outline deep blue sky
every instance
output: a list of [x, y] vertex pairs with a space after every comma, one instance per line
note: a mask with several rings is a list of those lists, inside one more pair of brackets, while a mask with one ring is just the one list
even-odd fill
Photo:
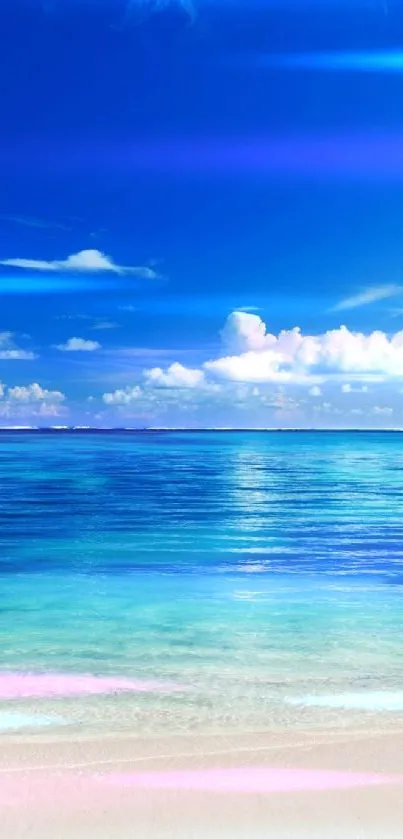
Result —
[[[130, 8], [123, 0], [0, 0], [1, 51], [0, 260], [61, 261], [83, 250], [100, 250], [118, 265], [148, 268], [149, 276], [108, 271], [90, 272], [2, 265], [0, 271], [1, 332], [0, 363], [2, 424], [95, 423], [106, 425], [403, 425], [401, 402], [403, 359], [387, 340], [403, 326], [403, 76], [397, 63], [388, 73], [377, 70], [286, 69], [276, 66], [272, 56], [305, 53], [399, 50], [403, 40], [403, 8], [400, 3], [366, 0], [199, 1], [192, 16], [173, 2], [163, 11]], [[273, 334], [299, 326], [304, 335], [320, 335], [344, 325], [351, 331], [386, 333], [387, 347], [363, 349], [370, 361], [356, 364], [357, 346], [335, 355], [324, 350], [315, 363], [286, 358], [273, 369], [270, 358], [252, 357], [219, 370], [203, 368], [204, 362], [266, 349], [249, 338], [239, 340], [238, 330], [253, 331], [258, 321], [234, 321], [232, 341], [222, 342], [219, 335], [229, 314], [249, 306]], [[32, 384], [64, 394], [65, 398], [32, 390], [12, 391]], [[173, 361], [194, 372], [190, 379], [182, 369], [165, 373]], [[98, 347], [71, 343], [71, 338], [99, 343]], [[163, 371], [150, 378], [142, 371], [157, 367]], [[338, 304], [364, 293], [340, 310]]]

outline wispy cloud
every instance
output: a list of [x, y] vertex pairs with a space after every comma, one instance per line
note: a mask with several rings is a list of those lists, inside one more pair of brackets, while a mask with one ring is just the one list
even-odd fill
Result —
[[97, 330], [106, 330], [119, 328], [120, 325], [116, 322], [107, 320], [98, 320], [100, 321], [95, 321], [92, 326], [92, 329]]
[[122, 275], [130, 275], [150, 280], [158, 278], [159, 274], [152, 268], [148, 266], [131, 266], [119, 265], [110, 257], [95, 249], [87, 249], [71, 255], [64, 259], [46, 260], [19, 258], [11, 258], [0, 260], [0, 265], [34, 271], [65, 273], [100, 273], [104, 272]]
[[54, 320], [92, 320], [94, 319], [93, 315], [81, 313], [64, 313], [59, 315], [54, 316]]
[[342, 311], [356, 308], [393, 297], [403, 293], [403, 287], [395, 284], [390, 284], [381, 286], [371, 287], [363, 290], [363, 291], [342, 300], [333, 307], [332, 311]]
[[6, 221], [30, 227], [42, 229], [54, 229], [68, 231], [72, 228], [59, 222], [45, 220], [31, 217], [14, 215], [0, 215], [0, 220]]
[[59, 314], [53, 318], [57, 320], [74, 321], [81, 320], [92, 321], [91, 328], [97, 330], [105, 330], [119, 328], [120, 324], [114, 321], [107, 319], [107, 317], [96, 317], [93, 315], [82, 313], [71, 314], [67, 313]]

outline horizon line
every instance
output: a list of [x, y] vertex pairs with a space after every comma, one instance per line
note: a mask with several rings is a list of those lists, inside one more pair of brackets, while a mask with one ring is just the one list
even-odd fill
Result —
[[258, 433], [303, 433], [310, 432], [341, 433], [345, 432], [366, 433], [403, 433], [403, 427], [386, 428], [372, 427], [367, 428], [351, 427], [297, 427], [293, 428], [285, 427], [217, 427], [207, 426], [203, 427], [167, 426], [160, 427], [156, 426], [135, 427], [113, 426], [108, 427], [94, 426], [17, 426], [0, 426], [0, 432], [19, 432], [23, 433], [32, 432], [42, 433], [46, 432], [63, 433], [89, 433], [93, 432], [100, 433], [161, 433], [184, 432], [188, 433], [209, 432], [232, 433], [243, 432]]

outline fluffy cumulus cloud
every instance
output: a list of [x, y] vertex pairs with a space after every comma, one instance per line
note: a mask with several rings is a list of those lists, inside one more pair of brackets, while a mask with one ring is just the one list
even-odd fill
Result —
[[66, 343], [57, 345], [56, 348], [61, 351], [66, 352], [92, 352], [101, 349], [100, 343], [94, 340], [87, 340], [82, 338], [76, 337], [72, 337], [67, 340]]
[[352, 332], [344, 326], [318, 335], [303, 335], [299, 327], [281, 331], [277, 336], [268, 332], [265, 323], [258, 315], [244, 312], [234, 312], [229, 316], [221, 334], [225, 347], [231, 350], [230, 354], [205, 362], [204, 370], [230, 380], [257, 381], [276, 381], [300, 383], [315, 375], [324, 378], [337, 374], [350, 373], [357, 375], [373, 374], [386, 377], [403, 376], [403, 330], [389, 336], [380, 330], [370, 333]]
[[112, 273], [120, 275], [132, 275], [144, 279], [154, 279], [158, 277], [157, 272], [150, 266], [133, 266], [119, 265], [110, 257], [95, 249], [86, 249], [70, 255], [63, 259], [46, 260], [19, 258], [11, 258], [0, 260], [0, 265], [10, 267], [35, 271], [65, 273]]
[[299, 327], [273, 334], [259, 315], [250, 312], [236, 311], [229, 315], [221, 332], [221, 351], [195, 368], [176, 362], [166, 367], [151, 367], [136, 376], [131, 385], [104, 393], [103, 404], [133, 415], [168, 415], [171, 410], [184, 417], [192, 411], [208, 417], [231, 417], [234, 411], [249, 412], [248, 423], [265, 422], [269, 416], [276, 425], [285, 420], [297, 426], [315, 418], [324, 424], [341, 423], [351, 414], [371, 416], [377, 421], [386, 421], [394, 413], [388, 405], [375, 411], [367, 381], [379, 388], [389, 388], [403, 376], [403, 331], [390, 335], [380, 331], [365, 333], [351, 331], [344, 326], [314, 335], [304, 335]]
[[257, 383], [275, 382], [280, 383], [307, 383], [312, 379], [302, 370], [281, 369], [281, 356], [273, 350], [266, 350], [261, 352], [251, 351], [237, 355], [222, 357], [212, 361], [205, 362], [204, 368], [209, 375], [220, 380]]
[[49, 390], [42, 387], [37, 383], [33, 383], [27, 386], [17, 386], [8, 388], [8, 398], [12, 401], [24, 403], [29, 403], [41, 401], [50, 402], [48, 401], [60, 403], [65, 400], [65, 396], [62, 392]]
[[50, 390], [42, 387], [39, 383], [35, 382], [31, 384], [6, 387], [0, 384], [0, 416], [9, 420], [29, 420], [42, 421], [45, 425], [52, 418], [58, 417], [66, 414], [67, 410], [63, 403], [65, 402], [65, 394], [58, 390]]
[[103, 400], [106, 405], [128, 405], [134, 401], [140, 400], [143, 394], [142, 390], [138, 385], [133, 387], [127, 387], [123, 389], [118, 389], [113, 392], [103, 394]]
[[[169, 366], [165, 371], [159, 367], [148, 369], [143, 372], [143, 385], [130, 386], [103, 394], [104, 403], [110, 405], [128, 405], [134, 402], [143, 402], [146, 396], [149, 402], [154, 390], [171, 391], [174, 399], [178, 398], [177, 391], [197, 391], [209, 389], [203, 371], [186, 367], [176, 362]], [[180, 397], [183, 399], [183, 392]]]
[[227, 319], [223, 328], [220, 333], [223, 345], [227, 348], [229, 352], [235, 354], [250, 351], [261, 351], [267, 348], [267, 340], [266, 325], [260, 316], [246, 311], [238, 311], [231, 314]]
[[357, 378], [374, 377], [378, 378], [403, 376], [403, 330], [390, 336], [378, 330], [368, 334], [351, 331], [344, 326], [318, 335], [303, 335], [299, 327], [282, 331], [277, 335], [268, 332], [265, 323], [258, 315], [242, 311], [233, 313], [229, 316], [221, 333], [224, 352], [214, 359], [205, 361], [200, 369], [189, 369], [180, 364], [173, 364], [167, 369], [153, 368], [145, 372], [147, 383], [157, 386], [174, 387], [202, 387], [209, 381], [288, 384], [317, 386], [328, 378], [349, 373]]
[[144, 375], [147, 383], [155, 387], [176, 388], [195, 388], [202, 387], [205, 382], [205, 376], [202, 370], [187, 368], [179, 363], [172, 363], [165, 372], [161, 367], [156, 367], [145, 371]]

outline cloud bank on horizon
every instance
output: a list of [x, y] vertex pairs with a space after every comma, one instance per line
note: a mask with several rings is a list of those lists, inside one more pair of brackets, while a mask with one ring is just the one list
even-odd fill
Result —
[[393, 403], [393, 393], [397, 397], [403, 376], [403, 329], [390, 336], [379, 330], [367, 333], [350, 331], [345, 325], [319, 334], [305, 334], [297, 327], [272, 335], [259, 315], [235, 310], [228, 316], [221, 331], [221, 348], [217, 355], [196, 367], [176, 361], [165, 367], [149, 367], [139, 372], [132, 383], [103, 393], [102, 400], [104, 407], [96, 416], [106, 425], [113, 419], [118, 424], [126, 424], [131, 418], [135, 423], [189, 426], [195, 423], [214, 425], [219, 416], [229, 417], [232, 426], [336, 427], [342, 423], [355, 427], [385, 426], [394, 419], [397, 404], [385, 404], [385, 395]]
[[[341, 424], [357, 427], [385, 427], [398, 417], [403, 374], [403, 330], [388, 334], [380, 330], [365, 332], [353, 331], [344, 326], [314, 334], [306, 334], [298, 327], [271, 334], [260, 315], [234, 310], [227, 318], [220, 333], [220, 346], [216, 354], [207, 356], [198, 366], [175, 360], [163, 367], [132, 364], [127, 370], [127, 383], [105, 391], [106, 381], [122, 380], [119, 365], [122, 349], [102, 346], [97, 342], [82, 338], [70, 338], [55, 348], [71, 357], [77, 354], [88, 357], [83, 370], [87, 388], [79, 403], [70, 400], [68, 388], [35, 380], [32, 384], [0, 385], [0, 417], [44, 424], [60, 417], [70, 424], [85, 420], [89, 425], [174, 426], [219, 426], [221, 416], [234, 427], [337, 427]], [[100, 372], [98, 394], [90, 385], [97, 368]], [[4, 347], [10, 347], [12, 338], [7, 332], [2, 339]], [[27, 353], [18, 356], [25, 359], [37, 357]], [[97, 350], [103, 350], [97, 362]]]

